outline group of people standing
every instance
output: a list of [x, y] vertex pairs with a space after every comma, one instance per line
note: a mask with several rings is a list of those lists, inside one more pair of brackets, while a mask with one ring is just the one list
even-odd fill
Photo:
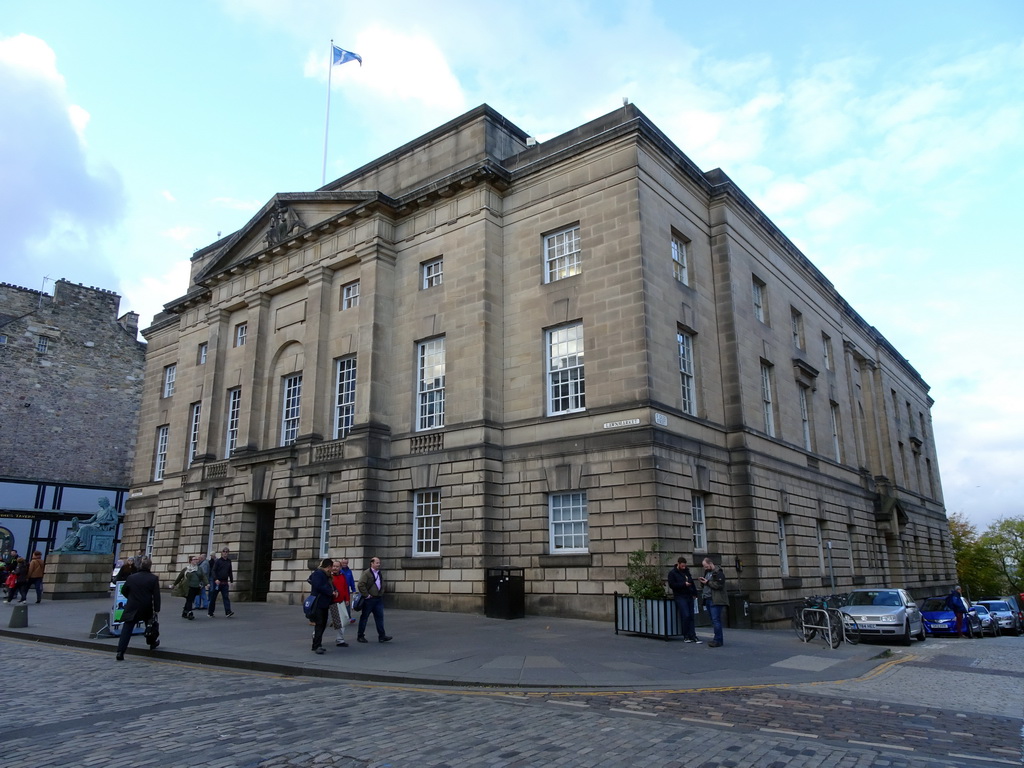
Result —
[[723, 610], [728, 604], [728, 599], [724, 571], [709, 558], [704, 558], [702, 562], [703, 574], [695, 579], [689, 570], [686, 558], [681, 556], [673, 569], [669, 571], [667, 579], [668, 585], [672, 591], [681, 622], [682, 633], [685, 642], [699, 644], [703, 642], [696, 635], [695, 620], [695, 605], [698, 598], [702, 601], [709, 613], [714, 637], [708, 644], [709, 648], [720, 647], [724, 644], [723, 623]]
[[[309, 614], [313, 625], [312, 652], [319, 654], [325, 653], [322, 641], [329, 619], [333, 628], [337, 629], [336, 647], [348, 647], [344, 634], [345, 624], [355, 622], [354, 612], [359, 609], [360, 615], [357, 631], [357, 642], [366, 644], [365, 630], [370, 614], [374, 617], [379, 642], [384, 643], [393, 639], [386, 634], [384, 625], [383, 600], [385, 585], [379, 557], [372, 557], [368, 568], [355, 580], [347, 559], [324, 558], [307, 580], [310, 585], [314, 602]], [[352, 606], [358, 595], [357, 607]]]
[[234, 615], [230, 600], [230, 586], [234, 580], [233, 568], [229, 547], [224, 547], [219, 554], [207, 558], [204, 553], [191, 557], [189, 563], [179, 573], [172, 585], [172, 593], [185, 599], [182, 611], [182, 618], [194, 620], [194, 610], [206, 609], [208, 617], [214, 617], [218, 595], [222, 597], [225, 616], [230, 618]]
[[45, 565], [40, 551], [34, 551], [29, 561], [19, 556], [16, 550], [12, 550], [8, 558], [0, 564], [0, 581], [6, 590], [5, 603], [26, 603], [29, 589], [34, 589], [36, 596], [35, 603], [40, 603], [43, 590], [43, 580], [45, 572]]

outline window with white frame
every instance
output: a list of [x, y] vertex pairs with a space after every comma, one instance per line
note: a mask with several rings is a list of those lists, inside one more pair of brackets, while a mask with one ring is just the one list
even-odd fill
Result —
[[200, 435], [201, 413], [201, 402], [195, 402], [190, 407], [188, 452], [186, 464], [191, 464], [198, 452], [198, 447]]
[[802, 313], [795, 308], [791, 307], [791, 330], [794, 347], [797, 349], [803, 350], [805, 346], [804, 335], [804, 329]]
[[547, 342], [548, 416], [577, 412], [585, 410], [584, 341], [582, 322], [546, 331]]
[[50, 338], [44, 335], [41, 335], [37, 338], [36, 351], [40, 353], [45, 353], [48, 349]]
[[778, 545], [780, 561], [780, 572], [782, 576], [789, 576], [789, 568], [788, 549], [786, 533], [786, 525], [783, 516], [780, 514], [777, 519]]
[[832, 340], [828, 335], [823, 333], [822, 336], [823, 362], [826, 370], [833, 370], [833, 361]]
[[839, 428], [839, 407], [837, 403], [831, 401], [830, 406], [831, 428], [831, 433], [833, 453], [834, 458], [838, 462], [842, 460], [841, 449], [841, 444]]
[[689, 273], [687, 242], [678, 236], [672, 236], [671, 241], [671, 253], [673, 273], [673, 277], [679, 282], [686, 285], [690, 284]]
[[760, 369], [761, 377], [761, 383], [762, 405], [764, 424], [764, 431], [771, 437], [775, 437], [775, 424], [771, 365], [762, 362]]
[[808, 451], [812, 450], [812, 430], [810, 417], [809, 392], [808, 388], [798, 384], [798, 399], [801, 422], [801, 430], [803, 443], [803, 447]]
[[340, 439], [346, 437], [351, 431], [354, 421], [356, 374], [356, 356], [349, 356], [335, 360], [335, 400], [333, 434], [334, 439]]
[[691, 523], [693, 538], [693, 545], [694, 551], [706, 551], [706, 545], [705, 502], [704, 496], [695, 494], [691, 498]]
[[358, 307], [359, 303], [360, 287], [358, 280], [342, 286], [341, 293], [341, 310], [346, 310]]
[[678, 329], [677, 334], [677, 344], [680, 376], [682, 411], [689, 415], [696, 415], [695, 386], [695, 374], [693, 334]]
[[155, 540], [155, 527], [146, 527], [145, 532], [144, 557], [151, 558], [153, 553]]
[[247, 336], [247, 323], [243, 322], [236, 325], [235, 328], [233, 343], [234, 347], [240, 347], [245, 345]]
[[556, 554], [578, 553], [589, 551], [589, 538], [587, 501], [586, 492], [568, 492], [570, 493], [550, 494], [549, 499], [549, 517], [551, 553]]
[[297, 440], [300, 419], [302, 378], [302, 374], [293, 374], [282, 378], [282, 407], [281, 438], [280, 445], [284, 446], [293, 444]]
[[767, 315], [765, 302], [766, 294], [766, 287], [765, 283], [756, 277], [752, 277], [752, 293], [753, 309], [755, 318], [763, 323], [767, 323]]
[[165, 475], [167, 453], [169, 432], [169, 425], [158, 426], [156, 437], [154, 465], [153, 481], [161, 481]]
[[438, 257], [422, 264], [421, 269], [422, 280], [421, 285], [424, 290], [441, 285], [443, 282], [443, 257]]
[[208, 352], [208, 343], [204, 342], [198, 345], [197, 354], [197, 365], [205, 365], [207, 360]]
[[545, 282], [549, 283], [581, 273], [580, 230], [579, 225], [570, 228], [545, 236], [544, 241]]
[[416, 557], [429, 556], [436, 556], [440, 554], [441, 509], [440, 500], [440, 489], [430, 489], [415, 492], [413, 503], [413, 550], [412, 555]]
[[228, 391], [226, 416], [225, 439], [225, 458], [229, 458], [237, 446], [239, 430], [241, 395], [241, 388], [234, 388]]
[[175, 390], [176, 370], [176, 365], [170, 365], [164, 367], [163, 386], [163, 392], [162, 397], [166, 398], [172, 396]]
[[416, 429], [419, 431], [443, 427], [445, 416], [445, 341], [444, 336], [419, 343], [417, 349], [417, 400]]
[[214, 540], [216, 517], [216, 513], [215, 508], [211, 507], [209, 510], [209, 520], [207, 533], [206, 548], [206, 553], [213, 553], [215, 545]]
[[319, 557], [324, 558], [328, 557], [330, 553], [330, 547], [331, 509], [332, 504], [330, 495], [323, 495], [321, 505], [320, 547]]

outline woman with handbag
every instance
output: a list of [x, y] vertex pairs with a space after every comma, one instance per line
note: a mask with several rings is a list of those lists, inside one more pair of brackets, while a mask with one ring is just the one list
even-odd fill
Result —
[[208, 585], [209, 580], [199, 568], [199, 557], [192, 557], [186, 567], [181, 571], [172, 585], [172, 594], [186, 599], [182, 611], [182, 617], [193, 621], [194, 617], [192, 608], [194, 601], [202, 589]]

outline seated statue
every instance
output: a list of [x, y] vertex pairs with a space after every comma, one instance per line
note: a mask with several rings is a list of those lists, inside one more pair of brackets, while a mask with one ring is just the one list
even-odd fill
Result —
[[112, 507], [108, 497], [101, 497], [98, 501], [100, 510], [87, 520], [80, 523], [76, 517], [72, 519], [71, 526], [64, 542], [57, 551], [62, 553], [77, 552], [95, 552], [103, 554], [109, 553], [108, 542], [114, 534], [119, 518], [117, 511]]

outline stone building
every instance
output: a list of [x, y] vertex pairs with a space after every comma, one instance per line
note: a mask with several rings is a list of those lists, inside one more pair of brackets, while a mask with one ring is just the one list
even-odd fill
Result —
[[104, 496], [118, 512], [123, 511], [131, 474], [145, 362], [145, 345], [138, 341], [138, 314], [118, 315], [120, 297], [113, 292], [57, 280], [52, 295], [8, 284], [0, 284], [0, 435], [0, 551], [15, 548], [23, 555], [36, 549], [46, 553], [61, 545], [70, 519], [97, 514]]
[[299, 602], [312, 564], [325, 553], [348, 556], [358, 570], [376, 553], [390, 574], [395, 605], [421, 609], [481, 612], [489, 568], [523, 568], [527, 613], [609, 617], [629, 552], [658, 544], [666, 559], [711, 555], [725, 564], [741, 615], [760, 625], [777, 621], [801, 595], [884, 582], [931, 590], [953, 578], [926, 382], [882, 336], [853, 310], [825, 277], [721, 170], [701, 171], [633, 105], [539, 144], [488, 106], [481, 106], [314, 192], [277, 194], [245, 227], [194, 254], [189, 288], [143, 331], [149, 342], [140, 439], [124, 540], [133, 549], [151, 540], [158, 570], [170, 575], [192, 554], [226, 544], [237, 554], [235, 591], [254, 600]]

